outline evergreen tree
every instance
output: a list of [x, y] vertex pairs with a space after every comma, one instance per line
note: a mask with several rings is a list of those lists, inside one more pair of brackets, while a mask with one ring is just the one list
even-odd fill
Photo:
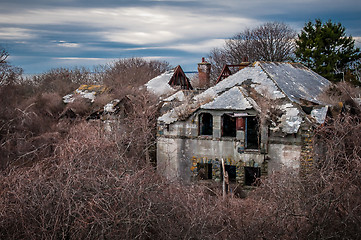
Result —
[[335, 24], [330, 21], [323, 23], [320, 19], [316, 19], [314, 23], [308, 22], [298, 36], [296, 43], [295, 55], [299, 61], [324, 77], [332, 81], [337, 82], [344, 79], [344, 74], [351, 69], [352, 63], [353, 63], [361, 58], [360, 48], [354, 48], [354, 39], [350, 36], [346, 36], [344, 27], [339, 23]]

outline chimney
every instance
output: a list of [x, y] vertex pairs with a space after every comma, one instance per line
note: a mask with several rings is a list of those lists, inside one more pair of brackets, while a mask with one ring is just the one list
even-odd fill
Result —
[[206, 62], [204, 57], [202, 57], [202, 62], [200, 63], [198, 63], [198, 67], [199, 81], [199, 87], [204, 88], [208, 88], [210, 85], [210, 80], [211, 64], [207, 62]]

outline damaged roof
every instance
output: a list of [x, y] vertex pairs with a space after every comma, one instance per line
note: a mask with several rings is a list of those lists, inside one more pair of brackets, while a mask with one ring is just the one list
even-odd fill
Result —
[[88, 99], [92, 102], [94, 102], [96, 95], [98, 95], [106, 92], [108, 89], [106, 86], [102, 85], [82, 85], [72, 93], [69, 94], [63, 97], [63, 102], [66, 103], [70, 103], [74, 102], [76, 98], [81, 98]]
[[329, 86], [330, 86], [330, 82], [328, 80], [299, 63], [286, 63], [264, 62], [260, 62], [259, 64], [262, 68], [270, 77], [277, 85], [287, 96], [291, 100], [300, 104], [302, 99], [313, 103], [322, 104], [322, 100], [318, 99], [323, 90]]
[[[254, 91], [265, 99], [277, 100], [281, 100], [278, 107], [283, 113], [280, 117], [280, 122], [274, 129], [278, 129], [289, 134], [297, 132], [302, 121], [302, 114], [300, 109], [297, 105], [305, 101], [317, 104], [322, 104], [319, 96], [325, 88], [329, 87], [331, 83], [326, 79], [313, 72], [300, 64], [282, 63], [274, 63], [256, 62], [251, 66], [243, 69], [232, 75], [200, 94], [195, 96], [191, 101], [175, 108], [161, 116], [158, 120], [167, 124], [177, 121], [182, 118], [179, 114], [185, 112], [190, 115], [198, 109], [217, 110], [244, 110], [253, 108], [258, 111], [260, 110], [255, 100], [249, 96], [249, 91]], [[325, 109], [315, 110], [310, 116], [315, 118], [315, 122], [320, 123], [324, 120], [325, 114]]]
[[177, 89], [176, 85], [182, 89], [187, 89], [185, 90], [193, 89], [189, 79], [182, 69], [179, 65], [177, 67], [172, 70], [170, 70], [154, 78], [147, 82], [145, 85], [146, 86], [148, 91], [160, 97], [163, 96], [168, 96], [173, 93], [177, 90]]
[[145, 84], [145, 85], [147, 88], [147, 90], [158, 96], [167, 95], [172, 93], [175, 92], [175, 88], [174, 90], [168, 83], [174, 74], [174, 70], [170, 70], [152, 79]]
[[209, 109], [228, 110], [244, 110], [253, 108], [252, 104], [250, 102], [244, 94], [243, 92], [244, 90], [240, 87], [235, 86], [228, 91], [227, 91], [219, 96], [218, 96], [212, 101], [201, 106], [200, 108], [203, 109]]

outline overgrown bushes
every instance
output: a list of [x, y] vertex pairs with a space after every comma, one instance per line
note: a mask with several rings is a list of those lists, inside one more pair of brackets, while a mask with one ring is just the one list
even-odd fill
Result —
[[361, 123], [357, 117], [344, 116], [334, 120], [317, 132], [318, 140], [328, 151], [315, 166], [314, 170], [305, 176], [292, 172], [279, 172], [269, 177], [245, 199], [230, 197], [224, 201], [219, 195], [210, 195], [202, 186], [186, 185], [168, 181], [158, 176], [152, 165], [123, 152], [128, 150], [126, 144], [118, 145], [127, 136], [120, 133], [115, 137], [96, 125], [89, 123], [81, 123], [71, 128], [70, 135], [56, 145], [56, 154], [52, 157], [44, 160], [31, 167], [9, 170], [1, 175], [0, 218], [0, 235], [2, 239], [208, 239], [360, 239], [361, 201], [360, 197], [361, 145], [360, 137]]
[[[316, 150], [314, 169], [307, 174], [299, 174], [292, 171], [277, 172], [267, 178], [245, 200], [230, 196], [224, 200], [216, 188], [211, 196], [206, 188], [198, 185], [185, 185], [164, 179], [156, 173], [152, 158], [155, 147], [157, 101], [146, 94], [134, 89], [115, 92], [117, 96], [136, 93], [130, 100], [132, 111], [123, 118], [113, 122], [111, 132], [107, 131], [102, 123], [80, 120], [70, 123], [59, 123], [58, 117], [64, 106], [59, 93], [52, 91], [38, 92], [38, 90], [25, 91], [24, 85], [14, 85], [0, 86], [0, 156], [3, 169], [0, 175], [0, 239], [238, 239], [360, 239], [361, 205], [361, 133], [360, 110], [357, 105], [344, 106], [343, 112], [339, 112], [323, 126], [316, 130]], [[125, 69], [134, 69], [140, 62], [133, 60], [129, 64], [114, 69], [113, 76], [117, 76]], [[130, 86], [131, 81], [122, 84], [120, 78], [110, 78], [116, 86]], [[151, 76], [147, 72], [152, 65], [142, 66], [145, 76]], [[347, 101], [351, 101], [350, 90], [346, 90]], [[167, 65], [156, 65], [156, 72]], [[57, 81], [66, 76], [63, 70]], [[134, 79], [140, 85], [144, 79]], [[340, 98], [345, 98], [342, 93], [337, 93]]]
[[[56, 143], [66, 135], [71, 124], [59, 123], [59, 117], [66, 108], [72, 108], [81, 118], [85, 118], [95, 111], [100, 109], [107, 103], [115, 98], [121, 99], [128, 94], [132, 94], [137, 97], [132, 99], [139, 110], [145, 112], [141, 118], [141, 112], [132, 114], [133, 118], [127, 120], [147, 121], [149, 112], [147, 107], [152, 105], [150, 97], [140, 93], [139, 87], [147, 81], [169, 68], [168, 63], [156, 61], [146, 61], [140, 58], [122, 59], [106, 66], [100, 66], [96, 68], [96, 73], [84, 68], [64, 69], [66, 68], [53, 69], [45, 73], [26, 79], [21, 78], [21, 71], [7, 74], [10, 70], [1, 68], [0, 95], [0, 169], [4, 169], [9, 165], [28, 165], [41, 160], [52, 155]], [[82, 99], [66, 106], [62, 101], [62, 97], [78, 88], [80, 84], [105, 84], [112, 91], [97, 98], [93, 104]], [[146, 153], [153, 143], [149, 142], [146, 148]], [[1, 62], [1, 67], [9, 64]], [[142, 129], [143, 132], [150, 129]], [[154, 130], [153, 126], [150, 131]], [[153, 119], [157, 116], [153, 115]]]

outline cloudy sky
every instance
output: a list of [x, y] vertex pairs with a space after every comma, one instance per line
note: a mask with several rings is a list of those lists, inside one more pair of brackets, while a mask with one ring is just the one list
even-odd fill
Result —
[[272, 0], [246, 0], [128, 0], [1, 0], [0, 17], [0, 45], [6, 48], [11, 54], [10, 60], [11, 64], [22, 67], [27, 74], [44, 72], [52, 68], [78, 66], [90, 66], [108, 63], [120, 58], [135, 57], [141, 57], [168, 61], [174, 66], [179, 64], [187, 71], [196, 70], [196, 63], [200, 61], [202, 56], [206, 56], [212, 48], [222, 46], [224, 40], [243, 30], [247, 27], [251, 28], [270, 21], [278, 21], [285, 22], [299, 32], [306, 22], [318, 18], [340, 22], [347, 28], [347, 34], [355, 36], [357, 46], [361, 46], [361, 0]]

